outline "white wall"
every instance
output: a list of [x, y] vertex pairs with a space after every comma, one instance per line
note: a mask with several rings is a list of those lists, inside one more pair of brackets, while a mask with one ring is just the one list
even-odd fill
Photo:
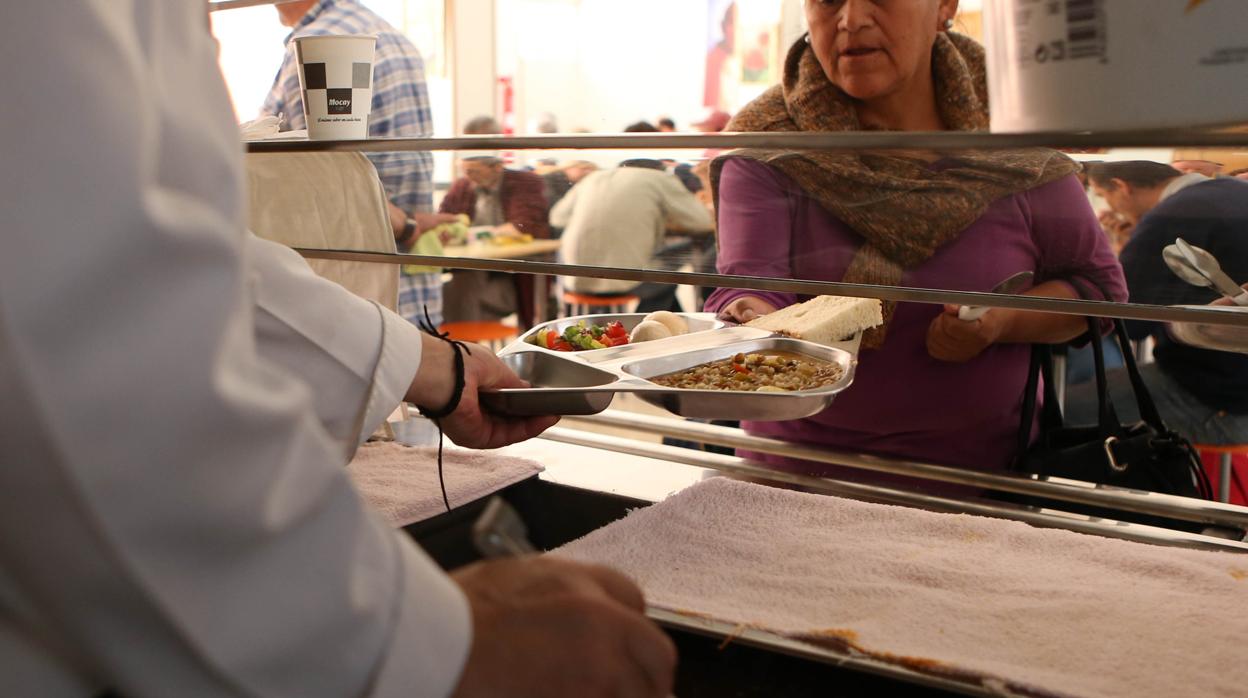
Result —
[[706, 3], [702, 0], [498, 0], [498, 73], [515, 78], [520, 101], [517, 105], [517, 131], [528, 132], [530, 123], [542, 112], [553, 112], [562, 131], [618, 132], [631, 122], [669, 116], [684, 124], [700, 118], [705, 45]]
[[280, 24], [276, 10], [271, 6], [252, 7], [211, 13], [212, 26], [219, 45], [219, 61], [239, 122], [256, 118], [277, 73], [285, 54], [284, 37], [291, 31]]

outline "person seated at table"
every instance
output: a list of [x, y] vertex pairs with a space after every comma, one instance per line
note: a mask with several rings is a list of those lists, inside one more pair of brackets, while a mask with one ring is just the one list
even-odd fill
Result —
[[[551, 237], [543, 181], [539, 175], [505, 168], [502, 160], [494, 155], [464, 158], [462, 165], [464, 176], [454, 182], [440, 205], [440, 213], [469, 215], [472, 226], [491, 226], [495, 235], [529, 235], [539, 240]], [[516, 312], [524, 327], [534, 324], [533, 276], [459, 269], [444, 290], [444, 314], [448, 322], [499, 319]]]
[[[544, 170], [537, 170], [538, 174], [543, 178], [547, 203], [552, 207], [558, 203], [576, 184], [589, 174], [599, 169], [595, 163], [584, 160], [575, 160], [562, 164], [556, 164], [549, 166]], [[558, 238], [562, 231], [552, 229], [552, 234]]]
[[[1202, 305], [1219, 298], [1217, 291], [1188, 284], [1172, 272], [1163, 259], [1162, 250], [1179, 238], [1214, 255], [1232, 280], [1248, 279], [1248, 183], [1231, 178], [1213, 178], [1195, 171], [1184, 174], [1170, 165], [1149, 161], [1098, 162], [1088, 168], [1091, 189], [1134, 226], [1134, 233], [1119, 255], [1133, 303]], [[1248, 355], [1198, 348], [1175, 341], [1164, 329], [1164, 322], [1128, 321], [1128, 333], [1135, 341], [1151, 336], [1155, 339], [1154, 362], [1140, 366], [1140, 373], [1166, 425], [1196, 443], [1218, 445], [1248, 443]], [[1066, 417], [1073, 424], [1094, 424], [1098, 413], [1095, 382], [1070, 389], [1066, 402]], [[1140, 419], [1125, 368], [1107, 372], [1109, 391], [1119, 417], [1127, 423]]]
[[[656, 268], [656, 256], [669, 232], [705, 234], [714, 228], [710, 213], [659, 160], [626, 160], [620, 167], [589, 174], [551, 210], [551, 225], [564, 228], [561, 251], [562, 259], [567, 263], [635, 269]], [[566, 289], [580, 293], [605, 296], [632, 294], [641, 297], [637, 312], [664, 310], [681, 311], [674, 285], [566, 276], [563, 280]]]
[[[941, 156], [923, 151], [734, 151], [714, 161], [712, 172], [718, 203], [719, 271], [728, 274], [985, 292], [1016, 272], [1034, 271], [1037, 283], [1026, 295], [1076, 299], [1075, 278], [1105, 289], [1112, 300], [1126, 299], [1122, 273], [1075, 174], [1079, 166], [1056, 151], [1034, 149], [1017, 151], [967, 151]], [[884, 325], [866, 333], [854, 384], [823, 412], [811, 418], [781, 422], [743, 422], [746, 432], [835, 449], [979, 470], [1005, 470], [1014, 459], [1032, 343], [1064, 343], [1088, 329], [1082, 317], [994, 308], [976, 321], [959, 320], [957, 306], [904, 303], [886, 305]], [[984, 49], [972, 39], [949, 32], [958, 0], [910, 0], [906, 2], [806, 2], [804, 11], [811, 31], [789, 49], [781, 82], [745, 107], [725, 129], [731, 131], [975, 131], [989, 128]], [[706, 307], [741, 322], [805, 299], [794, 294], [720, 288]], [[753, 453], [742, 453], [778, 469], [895, 484], [914, 484], [868, 473]]]

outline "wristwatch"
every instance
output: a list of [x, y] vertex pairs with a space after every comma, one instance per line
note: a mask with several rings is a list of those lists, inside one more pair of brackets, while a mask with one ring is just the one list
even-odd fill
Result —
[[409, 244], [417, 231], [417, 223], [414, 219], [409, 217], [405, 220], [403, 229], [400, 235], [396, 240], [396, 244], [401, 246]]

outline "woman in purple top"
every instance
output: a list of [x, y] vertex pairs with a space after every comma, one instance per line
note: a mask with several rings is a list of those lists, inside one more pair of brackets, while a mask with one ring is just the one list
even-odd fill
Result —
[[[1114, 300], [1126, 299], [1122, 272], [1074, 173], [1078, 166], [1054, 151], [1032, 150], [937, 156], [925, 153], [873, 153], [736, 151], [716, 161], [711, 170], [718, 200], [719, 270], [723, 273], [985, 292], [1016, 271], [1035, 271], [1037, 284], [1026, 294], [1074, 299], [1100, 287]], [[885, 308], [886, 325], [866, 336], [854, 384], [823, 414], [789, 422], [745, 422], [747, 432], [840, 449], [984, 470], [1007, 468], [1013, 456], [1031, 342], [1061, 343], [1079, 336], [1087, 327], [1082, 317], [995, 309], [974, 322], [958, 320], [956, 306], [901, 304]], [[979, 130], [988, 126], [982, 48], [965, 37], [947, 33], [957, 0], [806, 1], [809, 36], [789, 50], [783, 81], [738, 113], [728, 130]], [[792, 294], [720, 289], [710, 296], [706, 308], [741, 321], [805, 299]], [[757, 454], [745, 454], [784, 469], [839, 474], [838, 469]]]

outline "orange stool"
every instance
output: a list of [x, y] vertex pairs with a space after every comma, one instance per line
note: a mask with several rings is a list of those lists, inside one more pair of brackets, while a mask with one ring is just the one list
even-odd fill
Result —
[[439, 330], [455, 340], [483, 344], [496, 351], [501, 348], [505, 342], [518, 334], [518, 328], [498, 322], [490, 321], [465, 321], [446, 323], [440, 326]]
[[[1202, 455], [1202, 464], [1210, 475], [1217, 473], [1216, 496], [1219, 502], [1241, 504], [1248, 504], [1248, 483], [1243, 482], [1236, 471], [1234, 460], [1240, 460], [1240, 465], [1243, 470], [1248, 471], [1248, 444], [1218, 445], [1194, 444], [1195, 449]], [[1217, 462], [1211, 462], [1213, 456], [1217, 457]]]
[[572, 316], [599, 313], [626, 313], [640, 302], [638, 295], [624, 294], [609, 296], [600, 296], [578, 293], [564, 290], [562, 294], [562, 306], [565, 310], [565, 316]]

